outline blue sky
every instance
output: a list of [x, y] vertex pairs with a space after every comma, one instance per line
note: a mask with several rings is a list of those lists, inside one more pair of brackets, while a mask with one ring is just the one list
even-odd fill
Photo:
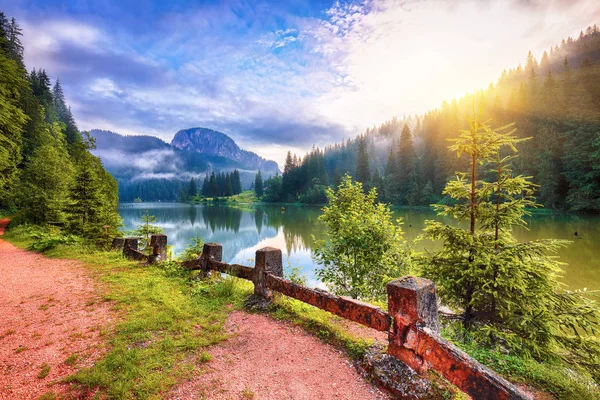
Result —
[[18, 19], [23, 29], [27, 68], [45, 68], [52, 78], [59, 77], [81, 129], [103, 128], [126, 134], [150, 134], [169, 141], [177, 130], [199, 125], [227, 133], [244, 147], [281, 163], [288, 149], [302, 153], [315, 144], [321, 146], [358, 133], [393, 116], [424, 112], [439, 105], [444, 101], [489, 84], [506, 68], [517, 66], [531, 49], [538, 58], [543, 50], [591, 24], [600, 22], [600, 4], [595, 0], [519, 0], [441, 1], [413, 0], [372, 0], [343, 2], [296, 0], [278, 1], [40, 1], [0, 0], [0, 10]]

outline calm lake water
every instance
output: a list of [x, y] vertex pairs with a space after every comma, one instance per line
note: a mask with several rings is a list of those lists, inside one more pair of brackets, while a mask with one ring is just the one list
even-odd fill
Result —
[[[157, 218], [157, 225], [162, 227], [175, 254], [180, 253], [194, 236], [202, 237], [205, 242], [216, 242], [223, 245], [223, 262], [253, 265], [254, 253], [258, 249], [269, 245], [282, 249], [285, 265], [301, 267], [311, 286], [322, 287], [314, 275], [315, 265], [311, 257], [311, 248], [314, 242], [313, 235], [318, 239], [322, 237], [322, 227], [317, 219], [321, 212], [319, 207], [299, 206], [286, 206], [283, 213], [280, 206], [248, 206], [243, 208], [221, 205], [192, 205], [176, 203], [141, 203], [137, 204], [121, 204], [119, 211], [123, 219], [125, 230], [135, 229], [146, 209]], [[600, 288], [600, 217], [565, 215], [540, 215], [528, 218], [529, 230], [520, 229], [514, 233], [521, 241], [544, 238], [556, 238], [572, 240], [573, 244], [559, 253], [560, 261], [567, 263], [563, 282], [573, 289], [586, 287], [591, 290]], [[431, 211], [409, 210], [400, 210], [395, 213], [404, 220], [403, 230], [407, 239], [411, 240], [418, 236], [424, 226], [425, 220], [441, 218]], [[423, 241], [416, 250], [436, 249], [439, 244]]]

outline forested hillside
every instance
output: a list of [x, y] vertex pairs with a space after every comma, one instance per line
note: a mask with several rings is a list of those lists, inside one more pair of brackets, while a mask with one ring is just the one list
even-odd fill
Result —
[[19, 221], [24, 222], [55, 225], [68, 232], [88, 237], [96, 237], [102, 232], [118, 229], [121, 220], [116, 210], [118, 203], [118, 193], [117, 182], [103, 167], [99, 159], [88, 151], [94, 147], [94, 140], [86, 133], [80, 133], [65, 99], [59, 80], [52, 85], [45, 69], [26, 71], [23, 61], [23, 47], [20, 40], [21, 30], [15, 19], [9, 19], [0, 11], [0, 210], [19, 211]]
[[342, 175], [346, 172], [369, 187], [377, 187], [380, 200], [400, 205], [426, 205], [440, 200], [445, 183], [459, 168], [462, 160], [447, 152], [448, 139], [458, 136], [459, 129], [465, 129], [465, 116], [471, 114], [474, 102], [476, 109], [485, 107], [485, 115], [491, 117], [491, 125], [497, 127], [514, 122], [521, 138], [532, 138], [520, 145], [520, 156], [514, 163], [514, 172], [531, 176], [540, 187], [538, 198], [545, 206], [553, 209], [586, 212], [600, 212], [600, 32], [595, 24], [582, 32], [577, 39], [569, 38], [544, 52], [539, 62], [530, 51], [523, 65], [503, 72], [497, 82], [486, 89], [450, 102], [444, 102], [441, 107], [423, 115], [410, 117], [400, 120], [395, 118], [365, 132], [354, 139], [322, 149], [316, 148], [302, 158], [288, 154], [283, 176], [265, 183], [267, 199], [277, 201], [321, 202], [325, 200], [325, 186], [338, 184]]

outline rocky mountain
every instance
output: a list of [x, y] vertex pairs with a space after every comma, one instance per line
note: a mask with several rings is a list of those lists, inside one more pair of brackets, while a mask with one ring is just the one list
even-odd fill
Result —
[[205, 128], [191, 128], [178, 131], [171, 142], [172, 146], [182, 150], [192, 151], [198, 153], [223, 157], [234, 161], [253, 169], [265, 171], [274, 171], [278, 168], [277, 164], [273, 161], [266, 160], [254, 153], [241, 149], [235, 142], [235, 141], [225, 134]]
[[139, 196], [145, 201], [176, 201], [181, 188], [194, 178], [201, 184], [205, 175], [213, 172], [239, 170], [243, 188], [249, 188], [257, 171], [261, 170], [264, 176], [270, 176], [279, 172], [278, 165], [273, 161], [266, 160], [253, 153], [242, 149], [230, 138], [222, 133], [203, 128], [194, 128], [181, 131], [176, 134], [171, 144], [152, 136], [126, 136], [113, 132], [101, 130], [89, 131], [96, 141], [96, 148], [91, 153], [100, 157], [105, 167], [119, 182], [119, 193], [121, 201], [131, 201]]

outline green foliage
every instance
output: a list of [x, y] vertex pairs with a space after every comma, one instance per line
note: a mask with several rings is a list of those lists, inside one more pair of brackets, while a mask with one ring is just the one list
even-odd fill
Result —
[[[27, 116], [20, 107], [21, 93], [26, 89], [27, 85], [23, 70], [15, 60], [11, 59], [9, 55], [0, 50], [0, 207], [8, 205], [7, 200], [17, 178], [18, 168], [22, 155], [22, 129], [27, 120]], [[6, 41], [5, 37], [0, 37], [0, 41]]]
[[365, 191], [368, 190], [368, 185], [371, 176], [370, 171], [368, 154], [367, 149], [367, 143], [365, 138], [361, 137], [359, 141], [357, 159], [356, 176], [356, 180], [362, 183]]
[[294, 283], [305, 286], [307, 285], [307, 278], [305, 274], [303, 274], [302, 269], [299, 267], [288, 264], [287, 268], [285, 269], [284, 274], [285, 278], [288, 279]]
[[202, 238], [198, 237], [191, 238], [192, 243], [187, 245], [186, 246], [183, 252], [179, 255], [178, 259], [181, 261], [195, 260], [202, 253], [204, 242]]
[[[511, 351], [527, 357], [546, 358], [560, 357], [590, 368], [600, 359], [600, 347], [597, 339], [592, 336], [600, 325], [600, 314], [593, 301], [580, 292], [563, 292], [559, 284], [560, 264], [552, 254], [569, 243], [561, 240], [544, 239], [521, 243], [514, 239], [511, 228], [515, 226], [525, 226], [526, 207], [536, 207], [533, 196], [534, 186], [527, 177], [513, 174], [510, 163], [516, 157], [500, 155], [506, 150], [516, 153], [516, 144], [523, 141], [515, 136], [512, 124], [494, 130], [481, 120], [481, 113], [469, 119], [469, 130], [464, 130], [449, 148], [459, 155], [467, 154], [469, 161], [469, 171], [458, 173], [456, 179], [448, 182], [444, 191], [453, 201], [450, 205], [436, 204], [438, 214], [469, 222], [469, 228], [452, 227], [438, 222], [428, 221], [423, 234], [424, 238], [442, 241], [442, 250], [418, 258], [423, 275], [435, 281], [445, 302], [463, 311], [463, 325], [480, 343], [493, 344], [500, 343]], [[482, 167], [491, 169], [486, 173], [490, 180], [480, 179]]]
[[89, 153], [94, 144], [88, 134], [80, 134], [67, 104], [59, 80], [51, 87], [50, 80], [44, 69], [33, 70], [28, 74], [23, 65], [23, 47], [20, 41], [21, 30], [14, 18], [10, 21], [0, 11], [0, 208], [19, 209], [19, 221], [44, 225], [49, 224], [62, 227], [65, 234], [74, 234], [90, 238], [116, 232], [121, 221], [116, 210], [118, 191], [117, 183], [104, 169], [100, 161]]
[[140, 247], [141, 249], [145, 249], [149, 247], [150, 243], [150, 239], [151, 235], [163, 233], [163, 229], [156, 225], [153, 224], [156, 223], [156, 216], [150, 215], [148, 210], [145, 211], [141, 218], [141, 222], [135, 226], [138, 228], [127, 233], [132, 236], [137, 237], [143, 240]]
[[402, 233], [399, 220], [393, 222], [389, 206], [375, 202], [377, 194], [374, 188], [365, 195], [360, 182], [353, 183], [351, 177], [345, 175], [337, 191], [327, 189], [329, 205], [323, 208], [323, 213], [318, 219], [324, 223], [327, 241], [317, 241], [314, 248], [315, 258], [321, 266], [317, 271], [317, 275], [335, 294], [348, 295], [354, 298], [370, 299], [379, 298], [385, 295], [385, 282], [391, 278], [400, 276], [406, 271], [408, 260], [403, 244]]
[[257, 176], [256, 174], [254, 185], [254, 189], [256, 194], [259, 198], [263, 196], [264, 192], [263, 181], [261, 171], [258, 171]]
[[65, 234], [60, 228], [48, 225], [44, 226], [26, 224], [22, 224], [15, 227], [11, 227], [11, 236], [23, 237], [28, 239], [28, 249], [39, 252], [45, 252], [53, 249], [60, 245], [73, 245], [82, 244], [83, 240], [79, 237], [71, 234]]
[[74, 170], [71, 160], [63, 144], [64, 139], [57, 124], [54, 124], [51, 138], [48, 143], [36, 149], [24, 168], [19, 190], [19, 203], [23, 209], [23, 218], [30, 222], [40, 224], [52, 224], [64, 227], [67, 221], [67, 210], [69, 203], [69, 191], [73, 182]]
[[541, 362], [512, 353], [508, 353], [500, 346], [483, 346], [475, 340], [470, 332], [464, 330], [459, 323], [447, 323], [442, 330], [443, 336], [452, 340], [456, 345], [483, 364], [515, 382], [520, 382], [540, 389], [558, 399], [588, 399], [600, 397], [600, 389], [588, 372], [577, 368], [573, 368], [572, 364], [562, 363], [557, 360], [545, 360]]

